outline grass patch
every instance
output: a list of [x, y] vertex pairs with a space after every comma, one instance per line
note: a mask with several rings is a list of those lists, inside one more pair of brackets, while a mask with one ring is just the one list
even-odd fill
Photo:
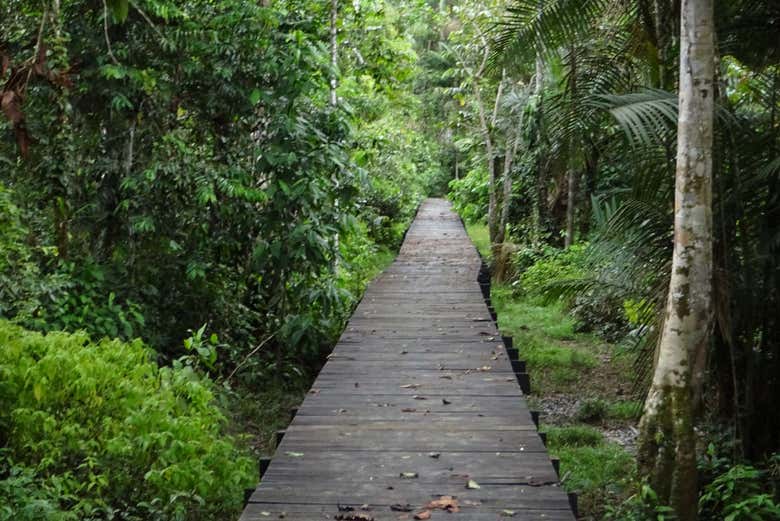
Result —
[[549, 452], [559, 458], [562, 483], [567, 491], [578, 492], [581, 511], [589, 513], [587, 519], [601, 519], [606, 505], [619, 503], [632, 489], [632, 480], [635, 473], [635, 464], [634, 457], [618, 444], [605, 442], [600, 431], [592, 427], [581, 425], [575, 425], [564, 427], [552, 427], [547, 429]]
[[607, 409], [607, 417], [611, 419], [630, 421], [631, 420], [636, 420], [640, 416], [642, 409], [642, 404], [638, 401], [632, 401], [621, 401], [610, 403]]
[[466, 230], [472, 241], [478, 250], [485, 259], [490, 258], [491, 254], [490, 242], [488, 229], [486, 225], [477, 223], [470, 224], [466, 224]]
[[588, 446], [592, 447], [601, 445], [604, 441], [603, 436], [599, 430], [589, 426], [583, 425], [574, 425], [563, 427], [545, 427], [548, 438], [548, 446], [551, 448], [562, 448], [583, 447]]
[[592, 369], [599, 365], [596, 355], [602, 343], [593, 335], [574, 333], [575, 321], [567, 315], [559, 304], [542, 304], [523, 297], [514, 296], [510, 287], [493, 286], [491, 297], [498, 314], [500, 329], [506, 334], [513, 336], [523, 358], [527, 361], [529, 370], [533, 376], [534, 391], [544, 394], [568, 391]]
[[[527, 362], [529, 371], [532, 375], [534, 392], [545, 394], [571, 391], [582, 377], [599, 364], [596, 355], [604, 343], [594, 335], [575, 333], [575, 320], [567, 314], [559, 303], [545, 303], [538, 299], [516, 296], [510, 286], [500, 286], [493, 284], [491, 288], [491, 301], [497, 312], [500, 330], [505, 334], [513, 336], [522, 358]], [[473, 242], [486, 258], [490, 253], [490, 245], [487, 227], [482, 224], [468, 224], [466, 229]]]

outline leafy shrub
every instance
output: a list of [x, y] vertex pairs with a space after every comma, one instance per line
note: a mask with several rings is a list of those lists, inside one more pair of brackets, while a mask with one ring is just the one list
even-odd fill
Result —
[[12, 199], [12, 193], [0, 183], [0, 317], [9, 317], [18, 316], [28, 317], [32, 316], [39, 305], [38, 298], [41, 291], [42, 279], [38, 265], [34, 262], [32, 249], [27, 242], [29, 232], [22, 222], [20, 210]]
[[41, 306], [34, 318], [20, 323], [42, 331], [64, 330], [69, 331], [85, 330], [95, 338], [100, 338], [106, 336], [128, 340], [143, 335], [145, 321], [140, 305], [131, 300], [118, 298], [116, 293], [111, 290], [111, 283], [120, 277], [108, 276], [104, 267], [86, 260], [79, 265], [74, 262], [61, 261], [51, 280], [55, 281], [45, 298], [40, 298]]
[[578, 421], [589, 423], [594, 423], [602, 421], [607, 416], [608, 410], [608, 405], [605, 400], [596, 398], [597, 399], [586, 399], [581, 403], [575, 416]]
[[775, 499], [777, 483], [771, 480], [768, 472], [749, 465], [739, 464], [732, 466], [718, 476], [710, 483], [706, 485], [699, 502], [700, 512], [703, 518], [722, 519], [726, 521], [758, 521], [772, 519], [780, 519], [780, 504]]
[[212, 384], [182, 361], [175, 361], [172, 367], [159, 368], [152, 360], [152, 353], [139, 341], [128, 343], [106, 339], [92, 343], [86, 333], [69, 334], [60, 332], [41, 335], [0, 320], [0, 437], [3, 447], [0, 475], [8, 476], [0, 486], [1, 519], [107, 519], [121, 512], [125, 520], [158, 519], [219, 519], [241, 507], [243, 488], [254, 483], [252, 462], [238, 448], [234, 439], [223, 434], [224, 417], [215, 405]]
[[594, 278], [593, 274], [598, 272], [588, 259], [588, 243], [578, 243], [565, 250], [548, 247], [540, 252], [528, 247], [519, 249], [514, 261], [517, 268], [523, 272], [516, 286], [522, 291], [532, 296], [539, 296], [549, 300], [560, 299], [577, 321], [576, 332], [595, 331], [608, 340], [615, 341], [627, 333], [628, 323], [623, 306], [625, 299], [623, 292], [608, 284], [604, 284]]
[[476, 169], [468, 172], [464, 177], [450, 181], [449, 186], [450, 187], [449, 198], [453, 204], [455, 210], [467, 223], [485, 222], [487, 217], [488, 205], [488, 191], [487, 172], [481, 169]]
[[671, 507], [661, 504], [655, 491], [649, 485], [642, 485], [638, 493], [631, 496], [619, 504], [607, 506], [606, 513], [604, 519], [608, 521], [664, 521], [676, 519], [673, 509]]
[[594, 285], [576, 295], [571, 306], [571, 313], [577, 319], [577, 332], [595, 332], [609, 341], [616, 341], [623, 337], [628, 331], [628, 322], [621, 306], [622, 300], [622, 294], [617, 294], [609, 287]]
[[564, 250], [549, 248], [529, 267], [523, 273], [520, 278], [520, 283], [522, 290], [532, 295], [549, 295], [548, 289], [554, 284], [569, 280], [580, 279], [585, 273], [585, 263], [584, 256], [587, 243], [574, 245]]

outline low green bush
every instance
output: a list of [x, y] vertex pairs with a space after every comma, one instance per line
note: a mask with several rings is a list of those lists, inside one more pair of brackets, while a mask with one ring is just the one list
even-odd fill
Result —
[[579, 279], [585, 275], [585, 262], [584, 257], [587, 243], [575, 244], [564, 250], [549, 248], [531, 265], [524, 271], [520, 278], [520, 284], [523, 290], [532, 295], [540, 295], [545, 294], [552, 284]]
[[595, 398], [593, 399], [586, 399], [580, 404], [575, 416], [578, 421], [589, 423], [595, 423], [603, 421], [607, 416], [609, 407], [606, 401], [602, 399]]
[[151, 351], [138, 341], [128, 343], [115, 340], [91, 341], [86, 333], [53, 332], [45, 335], [29, 331], [6, 321], [0, 321], [0, 488], [0, 520], [57, 520], [61, 519], [188, 520], [224, 519], [241, 509], [243, 489], [255, 483], [254, 466], [233, 438], [223, 433], [225, 419], [215, 403], [213, 384], [181, 359], [169, 367], [158, 368]]
[[454, 209], [463, 219], [466, 223], [484, 223], [488, 212], [488, 180], [487, 172], [483, 169], [475, 169], [468, 172], [464, 177], [450, 181], [449, 185], [450, 191], [447, 197], [452, 201]]

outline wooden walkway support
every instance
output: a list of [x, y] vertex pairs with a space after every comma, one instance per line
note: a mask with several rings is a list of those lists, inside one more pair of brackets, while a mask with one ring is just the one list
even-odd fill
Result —
[[330, 520], [384, 521], [409, 519], [574, 521], [572, 511], [527, 406], [505, 346], [488, 309], [478, 281], [482, 261], [449, 203], [438, 198], [424, 201], [395, 262], [369, 286], [341, 338], [284, 435], [257, 489], [251, 496], [240, 521], [279, 519], [299, 521]]

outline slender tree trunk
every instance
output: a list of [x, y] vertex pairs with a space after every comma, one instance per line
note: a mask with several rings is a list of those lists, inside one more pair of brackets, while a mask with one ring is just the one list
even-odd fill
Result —
[[535, 146], [537, 150], [536, 167], [536, 178], [535, 189], [532, 198], [532, 224], [533, 232], [532, 243], [536, 246], [538, 246], [543, 235], [543, 217], [546, 205], [547, 194], [546, 187], [546, 181], [544, 173], [544, 160], [538, 152], [542, 142], [542, 120], [543, 116], [542, 97], [544, 78], [544, 64], [541, 55], [537, 53], [535, 67], [536, 67], [534, 89], [534, 95], [537, 101], [537, 107], [535, 117], [536, 121], [535, 124], [537, 134]]
[[573, 242], [575, 223], [575, 209], [577, 177], [575, 170], [571, 167], [568, 172], [567, 181], [567, 192], [566, 225], [566, 232], [564, 244], [564, 248], [569, 248]]
[[497, 236], [496, 241], [498, 244], [505, 242], [505, 235], [508, 222], [513, 183], [511, 173], [515, 156], [516, 156], [519, 140], [518, 136], [515, 136], [505, 154], [503, 170], [502, 204]]
[[455, 156], [454, 175], [456, 180], [460, 179], [459, 178], [459, 160], [457, 150], [456, 148], [455, 152]]
[[691, 389], [691, 372], [692, 354], [708, 340], [711, 316], [712, 236], [712, 154], [714, 98], [714, 25], [713, 0], [682, 0], [681, 17], [679, 111], [675, 198], [675, 234], [672, 273], [656, 368], [640, 426], [639, 463], [662, 501], [672, 506], [681, 521], [695, 520], [697, 516], [697, 477]]
[[330, 104], [335, 107], [338, 103], [337, 94], [338, 79], [337, 78], [338, 54], [337, 27], [338, 5], [338, 0], [331, 0], [330, 23], [330, 56], [332, 72], [331, 71], [330, 86]]
[[497, 232], [498, 217], [497, 210], [497, 180], [494, 156], [494, 146], [492, 138], [491, 124], [492, 118], [489, 122], [479, 83], [486, 66], [489, 55], [489, 48], [485, 39], [483, 37], [484, 52], [481, 64], [476, 72], [472, 77], [472, 86], [475, 99], [477, 104], [479, 121], [484, 141], [489, 180], [488, 181], [489, 204], [488, 211], [488, 226], [489, 236], [491, 244], [495, 244]]

